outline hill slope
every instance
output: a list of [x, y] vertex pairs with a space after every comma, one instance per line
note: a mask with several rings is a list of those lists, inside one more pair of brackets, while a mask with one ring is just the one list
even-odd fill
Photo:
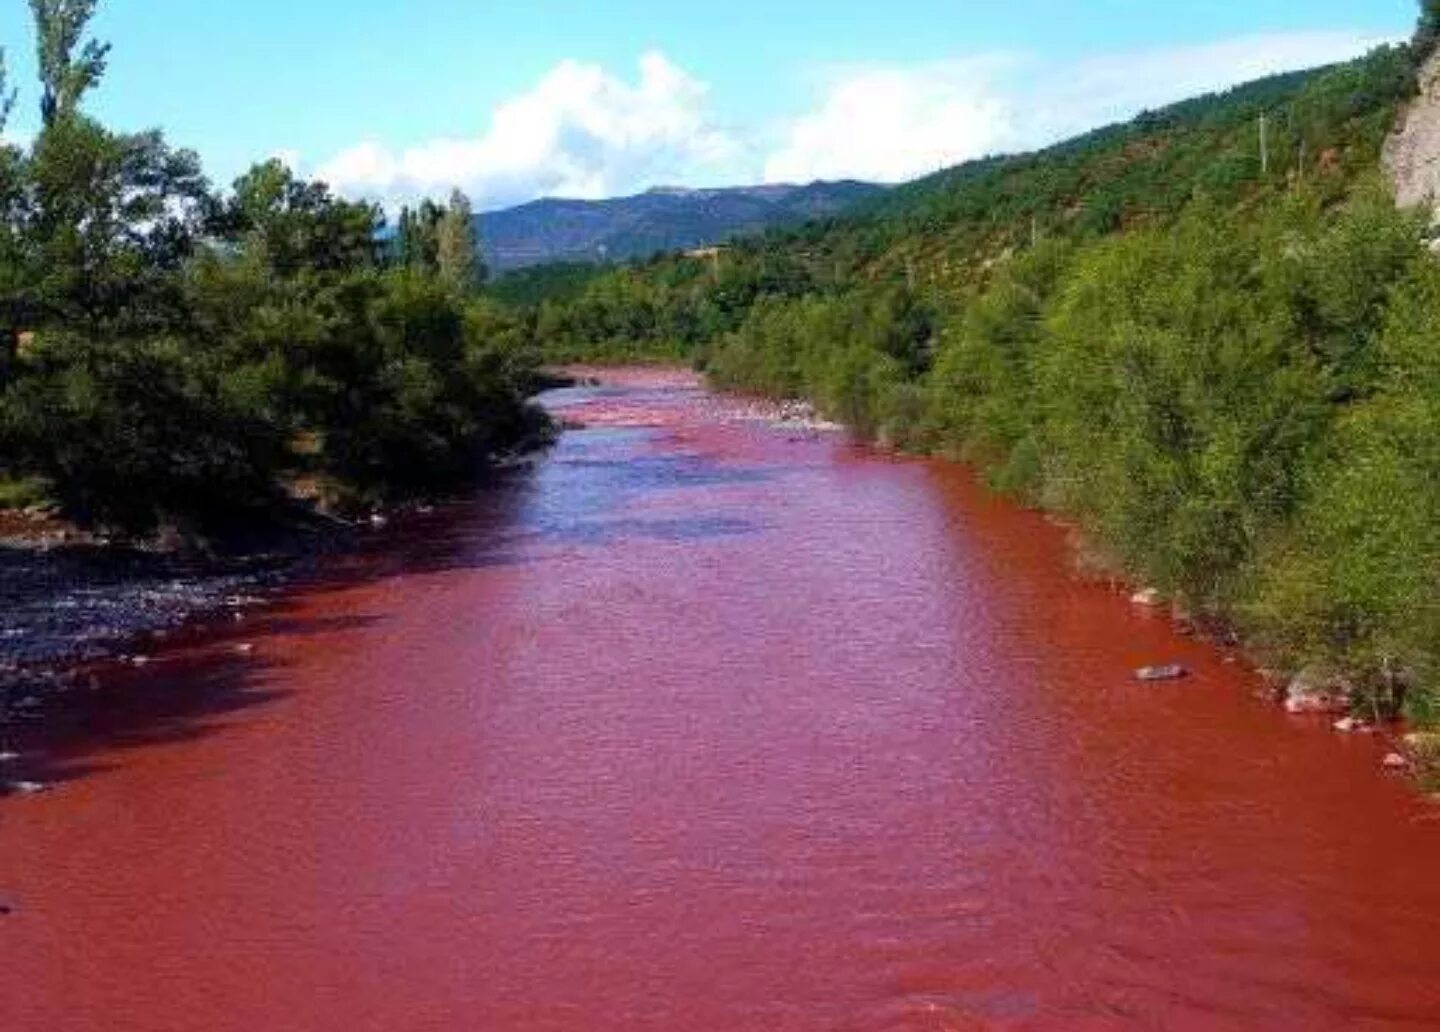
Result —
[[720, 243], [735, 236], [839, 213], [857, 202], [880, 194], [883, 188], [859, 182], [837, 182], [794, 186], [782, 185], [710, 190], [657, 189], [632, 197], [598, 201], [548, 199], [480, 216], [479, 230], [486, 261], [498, 273], [550, 262], [622, 261], [648, 257], [656, 252], [689, 249]]

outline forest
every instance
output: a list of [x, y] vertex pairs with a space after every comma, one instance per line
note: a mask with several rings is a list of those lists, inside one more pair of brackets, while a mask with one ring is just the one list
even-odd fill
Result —
[[[97, 0], [31, 0], [37, 43], [41, 129], [29, 146], [0, 145], [0, 505], [51, 501], [79, 524], [135, 536], [169, 527], [187, 537], [211, 539], [309, 507], [355, 508], [469, 482], [501, 456], [546, 432], [543, 417], [525, 403], [534, 375], [527, 331], [511, 310], [478, 294], [483, 277], [469, 202], [461, 195], [402, 214], [397, 232], [387, 234], [379, 208], [342, 199], [273, 161], [258, 165], [223, 192], [210, 186], [194, 153], [172, 147], [159, 132], [115, 133], [85, 113], [84, 101], [103, 80], [110, 48], [86, 35]], [[4, 118], [12, 115], [20, 91], [0, 82]]]
[[1429, 225], [1419, 214], [1398, 212], [1380, 164], [1382, 146], [1436, 42], [1437, 5], [1428, 2], [1413, 44], [1383, 48], [1349, 64], [1269, 79], [1151, 113], [1036, 154], [979, 160], [895, 190], [853, 214], [736, 243], [714, 262], [670, 256], [600, 275], [533, 304], [538, 349], [555, 358], [693, 360], [721, 388], [811, 400], [866, 441], [971, 462], [995, 488], [1060, 515], [1080, 530], [1090, 562], [1164, 594], [1192, 621], [1246, 640], [1267, 663], [1341, 680], [1367, 715], [1405, 714], [1426, 725], [1440, 720], [1440, 268], [1424, 247]]

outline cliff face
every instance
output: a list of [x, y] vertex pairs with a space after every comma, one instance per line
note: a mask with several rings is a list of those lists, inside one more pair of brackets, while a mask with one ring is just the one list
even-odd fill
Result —
[[1401, 113], [1396, 129], [1386, 143], [1383, 155], [1384, 165], [1395, 187], [1398, 204], [1406, 208], [1427, 205], [1435, 206], [1440, 199], [1440, 51], [1424, 64], [1419, 77], [1420, 94]]

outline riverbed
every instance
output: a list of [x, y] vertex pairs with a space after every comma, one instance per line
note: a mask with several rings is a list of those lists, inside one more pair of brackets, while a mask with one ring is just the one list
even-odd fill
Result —
[[[618, 371], [598, 385], [551, 392], [546, 401], [572, 427], [549, 454], [478, 497], [412, 517], [359, 552], [330, 558], [243, 620], [197, 631], [106, 677], [63, 722], [13, 744], [23, 754], [0, 773], [50, 787], [0, 801], [0, 1028], [10, 1032], [537, 1030], [1244, 1029], [1413, 1029], [1440, 1025], [1440, 811], [1382, 768], [1383, 736], [1337, 736], [1319, 719], [1286, 716], [1243, 663], [1073, 571], [1063, 530], [986, 492], [962, 466], [875, 454], [836, 434], [704, 392], [686, 373]], [[1144, 685], [1135, 669], [1180, 663], [1191, 678]]]

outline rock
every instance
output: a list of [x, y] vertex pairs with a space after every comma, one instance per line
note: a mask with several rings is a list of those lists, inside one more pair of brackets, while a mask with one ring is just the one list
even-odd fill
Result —
[[1353, 717], [1345, 717], [1335, 722], [1332, 726], [1337, 732], [1344, 733], [1354, 733], [1366, 731], [1368, 728], [1363, 722]]
[[1410, 765], [1408, 760], [1402, 755], [1398, 753], [1390, 753], [1383, 758], [1382, 765], [1386, 770], [1397, 771], [1408, 770]]
[[21, 755], [17, 752], [9, 751], [0, 752], [0, 764], [12, 764], [17, 762], [21, 759]]
[[389, 520], [383, 515], [379, 513], [375, 513], [370, 516], [369, 521], [371, 528], [378, 530], [384, 530], [389, 524]]
[[1136, 671], [1136, 678], [1143, 682], [1157, 682], [1183, 679], [1190, 675], [1190, 671], [1183, 666], [1177, 664], [1171, 665], [1146, 667]]
[[235, 646], [234, 653], [241, 655], [249, 655], [253, 653], [255, 649], [255, 645], [250, 643], [246, 643]]
[[1147, 588], [1135, 593], [1131, 598], [1131, 603], [1135, 605], [1150, 608], [1155, 608], [1163, 605], [1163, 598], [1158, 590], [1154, 588]]
[[48, 786], [42, 783], [31, 781], [14, 781], [6, 784], [6, 789], [10, 792], [25, 795], [41, 794], [48, 791]]
[[1285, 709], [1292, 714], [1344, 714], [1350, 709], [1349, 687], [1344, 681], [1315, 669], [1307, 669], [1291, 680], [1285, 691]]
[[1433, 206], [1440, 193], [1440, 121], [1440, 53], [1427, 60], [1419, 75], [1419, 94], [1401, 110], [1393, 133], [1384, 143], [1382, 163], [1393, 184], [1398, 205], [1403, 208]]

